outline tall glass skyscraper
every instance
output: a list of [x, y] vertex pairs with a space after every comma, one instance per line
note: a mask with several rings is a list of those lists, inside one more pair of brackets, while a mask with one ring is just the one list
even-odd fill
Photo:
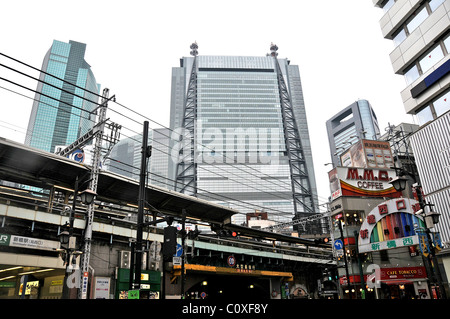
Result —
[[[168, 128], [158, 128], [156, 129], [149, 129], [148, 136], [148, 145], [152, 147], [152, 154], [149, 160], [147, 169], [149, 173], [149, 182], [150, 184], [173, 190], [173, 181], [168, 178], [169, 144], [170, 133]], [[139, 180], [142, 154], [142, 134], [123, 139], [113, 147], [110, 154], [105, 162], [106, 166], [109, 171], [129, 177], [134, 179]]]
[[[55, 40], [45, 56], [41, 70], [47, 73], [41, 73], [36, 94], [31, 113], [24, 144], [53, 153], [56, 145], [69, 145], [92, 128], [95, 118], [90, 112], [94, 109], [99, 97], [89, 92], [99, 93], [101, 87], [97, 83], [89, 65], [84, 59], [86, 44], [73, 41], [66, 43]], [[75, 87], [73, 84], [86, 90]]]
[[335, 115], [326, 122], [327, 131], [329, 142], [331, 157], [334, 166], [341, 166], [340, 156], [354, 143], [360, 139], [377, 140], [380, 136], [380, 132], [377, 118], [373, 109], [368, 101], [363, 99], [360, 99], [342, 110]]
[[[316, 187], [308, 129], [298, 66], [292, 65], [285, 59], [278, 59], [282, 75], [291, 98], [295, 128], [299, 135], [299, 143], [302, 148], [302, 156], [303, 180], [298, 181], [304, 192], [304, 205], [294, 206], [290, 157], [285, 134], [286, 114], [283, 114], [276, 60], [270, 56], [197, 56], [182, 58], [180, 67], [173, 68], [172, 77], [171, 119], [172, 141], [172, 164], [170, 175], [175, 182], [175, 190], [237, 209], [244, 214], [262, 210], [268, 212], [270, 219], [281, 222], [292, 220], [296, 213], [315, 213], [318, 205]], [[192, 165], [180, 165], [179, 150], [184, 148], [183, 154], [193, 159]], [[236, 216], [235, 223], [244, 223], [245, 215]], [[184, 144], [180, 140], [176, 133], [184, 134]], [[188, 126], [192, 120], [194, 124], [190, 132]], [[194, 136], [192, 145], [186, 137], [190, 137]]]

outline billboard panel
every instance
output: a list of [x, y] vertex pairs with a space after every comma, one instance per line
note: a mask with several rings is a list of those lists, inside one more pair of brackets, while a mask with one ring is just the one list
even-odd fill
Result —
[[335, 167], [329, 174], [330, 188], [332, 200], [333, 200], [341, 196], [349, 196], [390, 197], [401, 197], [401, 192], [396, 191], [389, 182], [397, 176], [395, 170], [387, 169], [358, 168], [356, 167]]
[[372, 140], [361, 140], [354, 144], [345, 152], [341, 156], [341, 160], [342, 166], [347, 167], [372, 168], [384, 168], [388, 169], [394, 166], [391, 148], [389, 142]]

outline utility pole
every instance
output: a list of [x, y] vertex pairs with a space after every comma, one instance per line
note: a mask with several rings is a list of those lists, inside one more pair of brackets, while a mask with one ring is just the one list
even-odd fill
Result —
[[182, 250], [183, 248], [182, 256], [181, 275], [181, 299], [185, 299], [185, 279], [186, 281], [185, 274], [185, 261], [186, 251], [185, 242], [186, 234], [185, 225], [186, 215], [186, 211], [183, 207], [182, 212]]
[[[98, 109], [99, 115], [98, 119], [99, 127], [95, 137], [94, 153], [93, 156], [89, 189], [95, 193], [97, 192], [98, 180], [100, 170], [102, 143], [102, 137], [106, 120], [107, 103], [109, 100], [109, 89], [105, 88], [102, 95], [102, 101]], [[79, 299], [86, 299], [88, 294], [89, 266], [92, 235], [92, 229], [94, 213], [94, 201], [93, 201], [88, 207], [86, 219], [86, 224], [84, 234], [84, 243], [83, 252], [81, 260], [81, 288], [79, 292]]]
[[138, 208], [137, 223], [135, 254], [134, 285], [134, 289], [140, 289], [141, 273], [142, 264], [143, 248], [143, 226], [145, 198], [145, 193], [147, 170], [147, 160], [151, 155], [151, 147], [148, 146], [148, 132], [149, 122], [145, 120], [144, 124], [141, 157], [140, 177], [139, 188]]
[[[342, 225], [340, 220], [337, 220], [338, 225], [343, 245], [343, 253], [344, 261], [347, 283], [347, 287], [351, 288], [350, 287], [350, 279], [348, 266], [346, 249], [343, 231]], [[352, 299], [352, 294], [350, 290], [349, 295], [350, 299]]]

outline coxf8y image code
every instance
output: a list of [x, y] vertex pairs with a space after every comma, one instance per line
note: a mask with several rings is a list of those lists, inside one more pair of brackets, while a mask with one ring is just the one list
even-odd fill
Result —
[[216, 306], [209, 305], [199, 306], [191, 304], [182, 307], [182, 314], [208, 314], [213, 317], [216, 312], [225, 312], [231, 314], [265, 314], [267, 310], [268, 304], [229, 304], [224, 308], [219, 308]]

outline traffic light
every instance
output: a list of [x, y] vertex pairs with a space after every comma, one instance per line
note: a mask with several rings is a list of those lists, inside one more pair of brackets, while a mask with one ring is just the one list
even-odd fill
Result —
[[231, 237], [236, 238], [238, 235], [238, 233], [234, 231], [222, 229], [222, 230], [219, 231], [218, 234], [220, 237]]
[[234, 238], [238, 237], [239, 233], [235, 231], [229, 230], [219, 226], [212, 225], [211, 228], [219, 237], [229, 237]]
[[318, 238], [314, 239], [314, 243], [317, 245], [322, 244], [329, 244], [330, 242], [330, 238], [326, 237], [322, 237], [324, 238]]
[[168, 257], [172, 256], [176, 253], [177, 237], [177, 228], [173, 226], [168, 226], [164, 228], [164, 241], [162, 247], [163, 252], [163, 256]]

